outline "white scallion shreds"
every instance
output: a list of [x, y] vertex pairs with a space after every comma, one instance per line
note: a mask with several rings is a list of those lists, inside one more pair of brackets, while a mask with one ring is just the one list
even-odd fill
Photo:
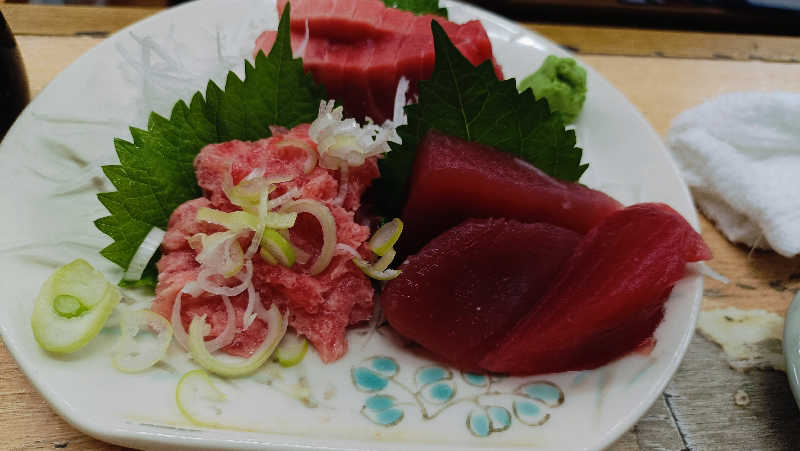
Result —
[[237, 332], [235, 311], [230, 298], [226, 296], [222, 296], [223, 301], [226, 308], [227, 319], [224, 330], [215, 338], [205, 343], [210, 353], [229, 345], [233, 340]]
[[317, 149], [320, 156], [319, 165], [327, 169], [338, 170], [344, 165], [353, 166], [361, 166], [367, 158], [387, 153], [391, 150], [389, 142], [402, 143], [393, 121], [388, 121], [382, 126], [376, 125], [368, 119], [366, 124], [362, 125], [352, 118], [343, 119], [343, 112], [342, 107], [334, 107], [335, 100], [321, 101], [318, 117], [312, 123], [309, 129], [309, 135], [317, 144]]
[[323, 235], [323, 243], [319, 255], [316, 260], [309, 269], [310, 275], [317, 275], [327, 268], [336, 251], [337, 237], [337, 228], [335, 219], [330, 210], [325, 204], [313, 199], [306, 198], [286, 203], [281, 209], [282, 212], [287, 212], [308, 213], [315, 217], [320, 224]]
[[342, 243], [338, 243], [336, 246], [336, 251], [342, 253], [349, 255], [354, 258], [362, 258], [362, 257], [358, 252], [356, 249], [351, 246]]
[[247, 289], [248, 297], [248, 304], [243, 315], [243, 329], [246, 330], [250, 327], [257, 316], [254, 312], [257, 304], [261, 305], [260, 295], [259, 294], [252, 283], [250, 283]]
[[124, 280], [135, 281], [140, 280], [145, 269], [148, 263], [158, 249], [165, 235], [166, 232], [154, 226], [147, 235], [144, 240], [135, 253], [123, 277]]
[[395, 96], [394, 105], [393, 118], [392, 122], [395, 127], [407, 124], [407, 116], [405, 115], [404, 108], [407, 104], [406, 99], [410, 84], [409, 80], [402, 76], [398, 83]]
[[309, 25], [309, 21], [307, 16], [305, 22], [305, 33], [303, 41], [300, 44], [298, 48], [294, 53], [294, 58], [303, 58], [310, 36]]
[[269, 204], [270, 208], [274, 209], [278, 208], [287, 202], [296, 199], [301, 196], [302, 196], [303, 192], [296, 187], [292, 187], [283, 194], [273, 199], [269, 199]]
[[343, 164], [340, 168], [339, 174], [340, 178], [338, 189], [338, 193], [333, 203], [340, 206], [343, 204], [348, 192], [349, 188], [349, 167], [347, 164]]

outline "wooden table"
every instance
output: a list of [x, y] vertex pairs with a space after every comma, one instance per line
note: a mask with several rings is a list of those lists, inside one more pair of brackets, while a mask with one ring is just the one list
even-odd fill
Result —
[[[525, 24], [531, 28], [578, 53], [584, 62], [594, 67], [624, 93], [640, 109], [661, 135], [665, 134], [673, 117], [681, 111], [724, 92], [747, 90], [781, 90], [800, 91], [800, 38], [650, 31], [630, 29], [559, 25]], [[714, 450], [797, 449], [800, 445], [800, 420], [783, 373], [774, 371], [736, 372], [728, 367], [720, 347], [696, 335], [679, 370], [665, 392], [640, 422], [614, 445], [613, 450]], [[25, 61], [33, 95], [80, 55], [123, 26], [154, 13], [158, 9], [32, 6], [5, 4], [0, 0], [0, 8], [16, 35]], [[768, 252], [748, 253], [748, 249], [728, 243], [707, 220], [702, 219], [703, 235], [715, 253], [714, 268], [732, 279], [729, 285], [708, 281], [704, 309], [728, 305], [746, 309], [759, 308], [782, 315], [800, 285], [800, 258], [787, 259]], [[4, 346], [0, 344], [0, 447], [6, 449], [117, 449], [81, 434], [56, 416], [20, 371]], [[749, 403], [735, 403], [734, 394], [741, 390], [749, 396]]]

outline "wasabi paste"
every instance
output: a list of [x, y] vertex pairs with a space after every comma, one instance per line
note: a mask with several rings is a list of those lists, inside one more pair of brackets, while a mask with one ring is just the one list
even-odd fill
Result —
[[574, 122], [581, 110], [585, 99], [587, 90], [586, 83], [586, 70], [578, 65], [573, 58], [561, 58], [550, 54], [538, 70], [524, 79], [519, 86], [519, 92], [531, 88], [537, 100], [543, 97], [547, 99], [551, 110], [560, 112], [566, 124]]

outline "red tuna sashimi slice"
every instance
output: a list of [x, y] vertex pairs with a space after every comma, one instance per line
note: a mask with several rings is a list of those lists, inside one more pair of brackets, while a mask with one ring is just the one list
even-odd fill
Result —
[[380, 95], [378, 93], [396, 92], [397, 87], [400, 77], [397, 64], [399, 59], [395, 56], [399, 54], [403, 41], [402, 37], [395, 39], [385, 39], [380, 42], [367, 65], [368, 69], [369, 90], [373, 93], [372, 97], [375, 103], [376, 111], [386, 112], [393, 111], [394, 107], [394, 96]]
[[[304, 33], [306, 20], [315, 35], [341, 40], [358, 40], [364, 38], [379, 38], [398, 33], [404, 33], [420, 18], [430, 18], [439, 16], [425, 15], [416, 16], [410, 12], [394, 8], [387, 8], [381, 0], [291, 0], [291, 32]], [[282, 16], [287, 0], [279, 0], [277, 4], [278, 14]]]
[[[372, 21], [365, 19], [358, 20], [358, 17], [365, 17], [374, 18], [386, 7], [381, 0], [307, 0], [303, 1], [293, 0], [291, 12], [291, 32], [296, 33], [305, 33], [306, 19], [310, 29], [313, 29], [315, 34], [336, 39], [350, 39], [353, 35], [375, 37], [387, 32]], [[277, 6], [279, 17], [283, 13], [287, 0], [278, 0]]]
[[351, 99], [347, 105], [349, 114], [355, 117], [363, 117], [369, 115], [370, 107], [373, 103], [371, 92], [369, 88], [369, 81], [367, 72], [364, 69], [375, 53], [377, 45], [376, 41], [372, 40], [362, 40], [364, 41], [347, 46], [346, 55], [342, 69], [342, 80], [345, 81], [348, 88], [356, 91], [359, 95], [353, 95], [346, 90], [341, 97]]
[[542, 373], [593, 368], [626, 354], [649, 339], [660, 321], [664, 303], [674, 284], [685, 275], [686, 263], [710, 259], [711, 252], [700, 236], [680, 215], [667, 205], [649, 203], [635, 205], [612, 214], [583, 238], [573, 254], [565, 263], [547, 292], [507, 334], [496, 348], [481, 360], [481, 366], [491, 371], [525, 374]]
[[[480, 56], [493, 53], [491, 43], [488, 39], [483, 39], [482, 36], [486, 34], [480, 22], [476, 21], [471, 21], [466, 23], [454, 32], [454, 42], [458, 42], [462, 45], [458, 48], [472, 64], [477, 66], [486, 59], [480, 59]], [[504, 78], [502, 70], [500, 66], [492, 56], [492, 61], [496, 77], [501, 80]]]
[[580, 241], [580, 234], [545, 223], [527, 224], [501, 219], [467, 220], [437, 237], [404, 264], [400, 275], [385, 286], [380, 298], [386, 318], [394, 329], [402, 335], [416, 342], [446, 361], [464, 370], [477, 370], [479, 361], [547, 289], [558, 270]]
[[464, 26], [459, 28], [456, 33], [455, 38], [459, 41], [463, 41], [470, 40], [475, 49], [476, 53], [480, 54], [490, 52], [491, 54], [492, 50], [490, 41], [481, 39], [473, 39], [477, 35], [475, 27], [480, 26], [480, 23], [473, 22], [469, 22]]
[[355, 0], [333, 0], [334, 4], [332, 8], [329, 11], [329, 17], [334, 20], [340, 20], [346, 23], [352, 21], [359, 2]]
[[[394, 98], [398, 81], [402, 75], [412, 83], [408, 94], [415, 95], [417, 88], [417, 81], [431, 78], [436, 58], [431, 34], [423, 36], [417, 35], [402, 35], [379, 40], [364, 40], [357, 43], [350, 43], [313, 37], [308, 40], [303, 60], [304, 67], [311, 72], [315, 80], [326, 88], [327, 96], [342, 101], [348, 116], [362, 118], [360, 105], [365, 103], [377, 105], [379, 109], [367, 110], [366, 114], [378, 123], [392, 118]], [[479, 51], [483, 46], [477, 44], [475, 38], [454, 40], [456, 46], [471, 63], [477, 64], [493, 58], [490, 52]], [[257, 40], [254, 55], [260, 51], [269, 52], [276, 36], [276, 31], [264, 31]], [[303, 35], [292, 33], [292, 47], [296, 52], [303, 39]], [[351, 62], [353, 57], [368, 62], [356, 68]], [[499, 66], [493, 62], [498, 80], [504, 76]], [[363, 58], [355, 52], [367, 52]], [[344, 73], [358, 74], [349, 78]], [[367, 96], [372, 96], [372, 101], [364, 101]], [[368, 82], [364, 91], [363, 79]], [[483, 37], [488, 38], [483, 31]]]
[[[491, 45], [488, 36], [479, 21], [456, 24], [440, 17], [431, 15], [416, 16], [408, 12], [385, 7], [380, 0], [368, 0], [361, 2], [352, 11], [352, 17], [348, 18], [352, 0], [339, 0], [309, 7], [309, 1], [292, 1], [292, 47], [297, 50], [305, 35], [305, 18], [309, 19], [309, 38], [303, 58], [305, 67], [326, 89], [329, 98], [335, 98], [343, 103], [346, 115], [361, 119], [367, 115], [379, 124], [393, 116], [393, 102], [398, 81], [402, 75], [411, 81], [409, 93], [410, 98], [417, 92], [417, 81], [430, 78], [434, 69], [435, 52], [430, 24], [433, 19], [441, 24], [453, 42], [469, 61], [476, 65], [488, 60], [492, 61], [498, 79], [504, 79], [502, 71], [493, 58]], [[276, 31], [266, 31], [257, 38], [254, 54], [261, 50], [268, 53], [275, 39]], [[286, 2], [278, 2], [278, 8], [281, 13]]]
[[382, 1], [358, 1], [357, 4], [356, 9], [353, 14], [353, 18], [371, 18], [370, 20], [366, 20], [363, 22], [367, 25], [367, 29], [357, 34], [362, 35], [369, 34], [369, 29], [382, 29], [383, 25], [383, 13], [386, 8]]
[[[326, 87], [328, 97], [335, 98], [334, 94], [341, 94], [343, 65], [341, 61], [347, 61], [350, 44], [322, 39], [311, 39], [307, 43], [302, 57], [305, 69], [312, 72], [316, 81]], [[256, 41], [256, 45], [253, 55], [254, 59], [261, 50], [266, 56], [271, 49], [277, 36], [277, 30], [266, 30], [260, 34]], [[293, 49], [296, 53], [304, 40], [304, 34], [291, 33], [291, 44]]]
[[605, 194], [578, 184], [557, 180], [513, 156], [479, 144], [448, 136], [432, 131], [427, 134], [420, 143], [410, 183], [409, 197], [402, 216], [405, 223], [405, 230], [397, 248], [405, 253], [413, 253], [436, 235], [470, 217], [504, 217], [526, 222], [548, 222], [583, 234], [611, 213], [621, 208], [621, 204]]

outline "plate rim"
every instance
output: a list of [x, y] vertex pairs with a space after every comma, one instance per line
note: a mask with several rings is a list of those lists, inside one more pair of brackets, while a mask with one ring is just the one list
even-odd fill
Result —
[[786, 365], [786, 375], [796, 404], [800, 407], [800, 292], [798, 292], [793, 299], [786, 314], [783, 335], [782, 349]]

